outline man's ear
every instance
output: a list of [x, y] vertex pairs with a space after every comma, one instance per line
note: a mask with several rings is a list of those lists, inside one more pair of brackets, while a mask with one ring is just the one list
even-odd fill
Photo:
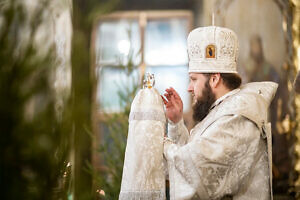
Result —
[[212, 88], [216, 88], [220, 83], [221, 81], [221, 77], [220, 73], [214, 73], [216, 74], [212, 74], [210, 78], [210, 85]]

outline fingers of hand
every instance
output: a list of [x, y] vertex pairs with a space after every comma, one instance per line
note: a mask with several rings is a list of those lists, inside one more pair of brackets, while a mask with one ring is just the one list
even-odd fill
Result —
[[169, 96], [175, 96], [173, 97], [177, 100], [180, 100], [181, 102], [181, 98], [174, 88], [171, 87], [165, 90]]
[[165, 105], [169, 102], [161, 95], [160, 95]]
[[169, 88], [165, 90], [167, 95], [170, 96], [168, 97], [174, 96], [176, 100], [176, 93], [173, 92], [176, 91], [172, 88]]
[[173, 104], [171, 100], [170, 101], [171, 97], [165, 94], [163, 95], [167, 97], [167, 99], [165, 99], [161, 94], [161, 97], [167, 109], [168, 108], [169, 108], [173, 106]]
[[176, 91], [172, 88], [168, 89], [166, 89], [166, 92], [168, 92], [164, 94], [168, 100], [169, 101], [170, 101], [174, 104], [182, 105], [182, 101], [180, 97]]
[[174, 88], [171, 87], [170, 89], [173, 94], [175, 98], [176, 99], [180, 99], [181, 101], [181, 99], [179, 95]]
[[164, 95], [168, 101], [169, 104], [170, 102], [170, 105], [177, 107], [182, 107], [183, 104], [181, 98], [174, 88], [170, 87], [171, 88], [168, 88], [165, 90], [166, 92]]
[[167, 93], [164, 94], [164, 96], [168, 99], [166, 100], [170, 101], [170, 95]]

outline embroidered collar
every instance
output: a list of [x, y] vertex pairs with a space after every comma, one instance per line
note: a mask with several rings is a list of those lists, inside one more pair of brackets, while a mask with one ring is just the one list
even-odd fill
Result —
[[220, 104], [222, 102], [227, 98], [230, 96], [234, 95], [235, 94], [240, 91], [240, 88], [236, 88], [238, 89], [235, 89], [227, 93], [221, 97], [216, 100], [212, 105], [210, 109], [211, 110], [216, 106]]

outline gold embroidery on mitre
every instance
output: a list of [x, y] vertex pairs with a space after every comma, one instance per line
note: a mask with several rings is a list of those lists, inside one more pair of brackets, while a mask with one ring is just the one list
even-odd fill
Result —
[[209, 58], [216, 58], [216, 49], [215, 45], [211, 45], [213, 44], [209, 45], [206, 47], [206, 56], [204, 57]]

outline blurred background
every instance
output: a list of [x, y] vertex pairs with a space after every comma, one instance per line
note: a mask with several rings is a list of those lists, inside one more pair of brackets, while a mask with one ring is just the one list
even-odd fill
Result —
[[145, 72], [154, 73], [158, 91], [162, 94], [165, 88], [172, 86], [178, 91], [184, 102], [184, 122], [190, 130], [194, 125], [191, 112], [191, 96], [187, 93], [188, 79], [188, 59], [186, 47], [186, 37], [193, 28], [212, 25], [212, 16], [214, 12], [215, 25], [231, 28], [237, 33], [239, 40], [239, 52], [238, 69], [244, 83], [252, 81], [273, 81], [279, 84], [278, 92], [272, 103], [269, 115], [273, 131], [273, 175], [274, 199], [300, 199], [300, 193], [300, 114], [300, 95], [295, 90], [299, 85], [300, 81], [295, 81], [300, 65], [300, 4], [299, 0], [118, 0], [0, 0], [0, 106], [1, 160], [0, 167], [1, 199], [118, 199], [121, 181], [128, 126], [128, 118], [131, 103], [136, 93], [140, 89]]

